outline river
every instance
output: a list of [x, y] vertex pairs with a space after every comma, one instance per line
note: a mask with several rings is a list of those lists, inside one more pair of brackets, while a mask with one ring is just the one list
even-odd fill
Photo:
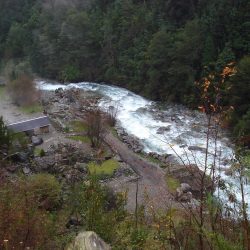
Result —
[[[206, 145], [207, 117], [199, 111], [194, 111], [186, 108], [180, 105], [164, 105], [160, 107], [154, 102], [146, 99], [126, 89], [110, 85], [84, 82], [65, 85], [52, 83], [48, 81], [36, 81], [40, 89], [51, 91], [60, 88], [66, 89], [71, 88], [79, 88], [83, 90], [97, 92], [102, 96], [101, 100], [99, 104], [102, 109], [106, 109], [110, 106], [114, 106], [118, 108], [117, 120], [119, 125], [130, 135], [136, 136], [140, 141], [144, 148], [144, 152], [155, 152], [159, 154], [170, 154], [175, 156], [186, 164], [197, 164], [200, 169], [204, 169]], [[216, 149], [217, 153], [216, 162], [217, 169], [221, 170], [216, 172], [228, 185], [239, 201], [240, 199], [239, 184], [238, 179], [226, 174], [232, 163], [234, 156], [233, 145], [224, 132], [220, 130], [217, 142]], [[215, 145], [215, 140], [210, 137], [208, 149], [208, 165], [212, 165], [214, 161]], [[246, 186], [247, 200], [250, 200], [250, 186]], [[226, 193], [221, 191], [223, 196], [226, 196]]]

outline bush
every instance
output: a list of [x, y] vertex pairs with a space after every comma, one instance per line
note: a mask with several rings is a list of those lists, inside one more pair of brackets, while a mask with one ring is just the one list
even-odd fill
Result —
[[36, 174], [38, 175], [31, 176], [29, 182], [29, 186], [30, 190], [32, 190], [34, 197], [34, 198], [38, 203], [40, 207], [42, 207], [47, 210], [51, 210], [55, 208], [59, 205], [60, 202], [61, 186], [54, 176], [47, 174]]
[[99, 109], [95, 109], [87, 114], [86, 118], [87, 134], [91, 142], [91, 146], [96, 148], [97, 146], [98, 148], [103, 140], [105, 133], [105, 126], [103, 125], [103, 121], [102, 117], [101, 112]]
[[109, 107], [107, 111], [106, 117], [106, 121], [109, 126], [114, 127], [116, 123], [117, 120], [118, 108], [117, 106], [109, 106]]
[[114, 234], [115, 228], [118, 224], [120, 220], [124, 218], [125, 213], [124, 206], [125, 203], [122, 197], [113, 193], [113, 192], [106, 188], [100, 185], [96, 176], [91, 176], [88, 182], [74, 185], [69, 197], [69, 206], [73, 215], [77, 217], [79, 215], [81, 216], [81, 220], [83, 221], [85, 226], [85, 230], [95, 231], [99, 235], [106, 241], [109, 242], [116, 238], [116, 234]]
[[41, 149], [40, 152], [40, 157], [44, 157], [45, 155], [45, 153], [44, 149]]
[[38, 99], [39, 95], [39, 94], [34, 81], [33, 82], [33, 77], [28, 63], [24, 62], [17, 64], [15, 64], [11, 62], [6, 66], [5, 71], [5, 77], [7, 81], [7, 88], [10, 95], [14, 103], [19, 106], [28, 106], [36, 103]]
[[36, 103], [38, 99], [38, 93], [34, 82], [32, 78], [25, 74], [21, 74], [23, 75], [18, 76], [18, 78], [8, 83], [8, 90], [11, 97], [14, 103], [19, 106], [28, 106]]
[[[51, 197], [52, 185], [50, 185], [50, 181], [43, 181], [38, 185], [39, 177], [35, 176], [31, 178], [32, 184], [29, 179], [17, 180], [14, 182], [6, 182], [0, 186], [1, 191], [0, 194], [0, 234], [1, 250], [4, 239], [7, 247], [3, 249], [28, 249], [28, 247], [31, 249], [61, 249], [55, 239], [59, 234], [59, 215], [47, 211], [40, 206], [41, 203], [37, 201], [38, 196]], [[43, 190], [42, 193], [38, 190]], [[23, 244], [20, 246], [20, 241]], [[47, 187], [49, 183], [50, 188]]]
[[140, 229], [138, 230], [134, 230], [131, 235], [131, 242], [133, 247], [131, 248], [134, 249], [143, 249], [144, 244], [146, 241], [148, 233], [146, 230]]

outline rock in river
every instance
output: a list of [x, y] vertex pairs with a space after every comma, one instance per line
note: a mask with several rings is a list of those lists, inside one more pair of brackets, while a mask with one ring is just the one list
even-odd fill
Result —
[[170, 125], [166, 127], [161, 127], [157, 129], [157, 134], [164, 134], [166, 132], [170, 131], [171, 127], [171, 125]]

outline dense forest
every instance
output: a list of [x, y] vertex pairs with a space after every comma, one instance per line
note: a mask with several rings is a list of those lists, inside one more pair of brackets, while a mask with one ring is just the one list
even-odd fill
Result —
[[211, 72], [220, 72], [228, 63], [237, 62], [237, 73], [227, 85], [231, 87], [224, 99], [224, 105], [235, 107], [230, 123], [234, 127], [235, 135], [242, 134], [249, 135], [250, 111], [249, 100], [250, 86], [249, 82], [250, 60], [248, 56], [250, 52], [250, 0], [142, 0], [90, 0], [80, 1], [48, 0], [44, 1], [36, 0], [0, 0], [0, 56], [3, 69], [10, 60], [16, 64], [20, 62], [31, 65], [32, 70], [40, 76], [61, 81], [86, 81], [107, 82], [128, 88], [149, 98], [154, 100], [179, 102], [197, 108], [199, 101], [199, 92], [195, 87], [195, 82]]

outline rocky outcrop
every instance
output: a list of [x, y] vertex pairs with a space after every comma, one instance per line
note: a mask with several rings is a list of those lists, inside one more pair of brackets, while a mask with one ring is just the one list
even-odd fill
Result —
[[85, 154], [82, 151], [82, 150], [73, 145], [69, 144], [59, 144], [50, 147], [45, 156], [41, 157], [35, 157], [32, 166], [32, 170], [37, 173], [42, 172], [47, 172], [55, 175], [60, 179], [64, 179], [68, 183], [72, 183], [76, 181], [84, 180], [88, 174], [87, 162], [93, 160], [91, 155]]
[[85, 111], [89, 111], [96, 107], [100, 97], [98, 94], [92, 92], [88, 92], [75, 88], [64, 90], [61, 87], [53, 92], [44, 91], [42, 94], [42, 103], [45, 108], [47, 114], [52, 122], [53, 126], [59, 130], [63, 130], [67, 129], [67, 124], [78, 117], [83, 117]]
[[67, 250], [111, 250], [111, 247], [107, 244], [94, 232], [90, 231], [85, 231], [87, 232], [82, 232], [78, 234], [74, 240], [66, 249]]

